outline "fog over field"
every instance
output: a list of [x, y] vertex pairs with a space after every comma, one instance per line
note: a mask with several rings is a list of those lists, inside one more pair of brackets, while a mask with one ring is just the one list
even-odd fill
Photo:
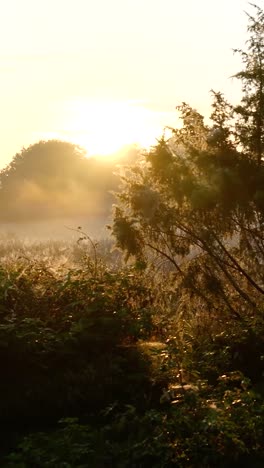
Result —
[[16, 154], [10, 164], [0, 172], [0, 234], [8, 236], [16, 236], [20, 238], [32, 240], [57, 239], [67, 240], [76, 239], [77, 234], [73, 231], [79, 227], [93, 238], [104, 238], [110, 236], [105, 225], [111, 221], [112, 204], [116, 202], [114, 192], [118, 191], [120, 182], [118, 174], [121, 165], [134, 162], [139, 155], [139, 149], [133, 146], [129, 147], [107, 159], [101, 158], [88, 158], [85, 149], [77, 145], [57, 140], [41, 141], [24, 149], [20, 153]]
[[109, 232], [106, 228], [106, 224], [110, 221], [106, 217], [86, 216], [88, 217], [76, 218], [64, 218], [41, 221], [33, 221], [17, 223], [13, 222], [7, 223], [1, 223], [0, 228], [0, 234], [2, 238], [18, 238], [24, 240], [36, 241], [51, 240], [74, 240], [78, 239], [78, 233], [74, 230], [79, 227], [90, 236], [98, 240], [103, 239], [109, 236]]

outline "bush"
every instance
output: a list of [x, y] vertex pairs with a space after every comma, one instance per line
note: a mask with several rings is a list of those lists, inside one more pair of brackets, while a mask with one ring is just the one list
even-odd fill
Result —
[[143, 393], [150, 392], [151, 383], [148, 357], [137, 346], [138, 339], [150, 336], [152, 328], [151, 294], [149, 290], [141, 284], [136, 273], [131, 271], [115, 272], [101, 269], [99, 276], [91, 275], [90, 269], [71, 269], [66, 273], [52, 272], [41, 263], [21, 262], [0, 270], [0, 295], [1, 311], [0, 334], [0, 362], [2, 370], [2, 381], [0, 393], [0, 419], [13, 431], [19, 432], [25, 428], [31, 429], [50, 426], [60, 418], [65, 416], [95, 413], [115, 400], [141, 402]]
[[21, 443], [17, 452], [13, 452], [7, 459], [6, 467], [85, 467], [98, 468], [104, 466], [114, 466], [118, 468], [127, 468], [148, 467], [161, 468], [222, 467], [260, 466], [264, 462], [263, 437], [264, 404], [254, 392], [237, 388], [228, 391], [228, 385], [233, 376], [226, 377], [219, 380], [219, 387], [211, 400], [206, 397], [206, 392], [192, 394], [187, 392], [173, 403], [163, 408], [139, 412], [131, 405], [121, 408], [117, 405], [112, 405], [101, 417], [101, 425], [81, 423], [74, 419], [69, 419], [62, 421], [59, 428], [51, 433], [36, 433], [28, 437]]

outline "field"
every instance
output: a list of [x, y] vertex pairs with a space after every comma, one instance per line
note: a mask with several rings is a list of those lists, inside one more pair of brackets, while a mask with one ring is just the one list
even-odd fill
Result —
[[0, 326], [1, 386], [0, 410], [2, 425], [1, 451], [4, 467], [148, 467], [192, 467], [263, 466], [263, 418], [264, 324], [260, 317], [255, 317], [248, 326], [230, 319], [224, 312], [221, 318], [210, 317], [205, 309], [198, 314], [187, 313], [179, 302], [168, 271], [155, 273], [152, 268], [146, 269], [123, 263], [121, 254], [112, 250], [110, 241], [96, 242], [81, 233], [76, 242], [57, 241], [26, 243], [17, 239], [3, 238], [1, 242], [0, 297], [1, 322]]

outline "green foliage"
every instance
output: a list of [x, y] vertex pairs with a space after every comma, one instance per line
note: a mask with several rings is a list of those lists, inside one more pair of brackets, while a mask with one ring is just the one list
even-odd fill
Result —
[[[158, 266], [163, 258], [166, 270], [174, 270], [176, 274], [175, 286], [189, 304], [195, 295], [196, 307], [201, 305], [214, 314], [222, 310], [236, 320], [243, 320], [254, 311], [260, 311], [262, 307], [264, 288], [263, 284], [264, 246], [263, 230], [264, 218], [263, 192], [264, 180], [264, 170], [262, 154], [262, 141], [264, 133], [263, 118], [262, 59], [264, 14], [258, 8], [256, 18], [249, 17], [249, 31], [248, 52], [242, 54], [246, 70], [236, 75], [242, 80], [244, 93], [239, 111], [226, 101], [221, 93], [213, 92], [212, 125], [205, 125], [203, 117], [195, 110], [185, 103], [177, 107], [182, 123], [182, 128], [172, 129], [172, 136], [166, 141], [164, 137], [145, 156], [145, 161], [139, 166], [132, 167], [123, 178], [123, 188], [117, 195], [119, 204], [115, 211], [112, 232], [119, 247], [136, 258], [151, 259], [155, 258]], [[241, 129], [241, 120], [245, 112], [252, 116], [247, 121], [246, 135]]]
[[237, 371], [241, 372], [249, 378], [254, 384], [261, 387], [264, 374], [264, 362], [263, 358], [264, 352], [264, 327], [263, 318], [259, 317], [258, 319], [252, 318], [247, 324], [231, 320], [217, 320], [213, 321], [211, 317], [204, 316], [198, 320], [195, 320], [187, 326], [184, 322], [180, 324], [183, 328], [181, 340], [179, 337], [178, 341], [184, 343], [185, 356], [182, 366], [188, 369], [191, 374], [200, 375], [214, 385], [219, 375], [228, 372], [233, 372]]
[[[252, 336], [240, 322], [212, 322], [203, 315], [196, 324], [182, 320], [171, 323], [165, 311], [154, 304], [148, 273], [131, 267], [115, 272], [108, 269], [97, 259], [97, 270], [94, 269], [94, 257], [85, 265], [85, 256], [81, 267], [52, 270], [44, 261], [23, 259], [2, 263], [0, 279], [1, 292], [0, 355], [2, 373], [1, 396], [1, 419], [6, 428], [6, 438], [2, 442], [2, 449], [9, 453], [3, 467], [43, 467], [47, 466], [92, 467], [110, 466], [123, 467], [199, 467], [247, 466], [248, 462], [261, 466], [264, 456], [262, 448], [264, 410], [261, 395], [261, 374], [263, 370], [263, 323], [254, 319], [250, 327]], [[160, 333], [161, 342], [153, 341], [155, 335], [157, 340], [161, 319], [164, 327]], [[56, 428], [56, 420], [63, 419]]]
[[234, 51], [240, 54], [245, 68], [234, 76], [242, 81], [242, 87], [243, 95], [241, 105], [234, 107], [234, 112], [238, 117], [235, 128], [237, 137], [247, 153], [248, 157], [255, 160], [260, 167], [262, 163], [264, 138], [263, 134], [264, 122], [264, 83], [263, 79], [264, 53], [264, 13], [261, 8], [256, 5], [251, 5], [255, 11], [255, 16], [247, 14], [249, 22], [248, 26], [249, 38], [247, 42], [247, 50], [245, 51], [238, 49]]
[[1, 317], [0, 328], [0, 357], [2, 376], [0, 412], [2, 421], [13, 421], [18, 431], [24, 424], [33, 425], [41, 421], [44, 425], [56, 420], [60, 417], [83, 412], [92, 412], [116, 399], [142, 400], [138, 393], [139, 388], [145, 389], [146, 394], [151, 390], [151, 384], [147, 359], [136, 345], [138, 340], [149, 336], [152, 329], [151, 293], [140, 281], [136, 273], [127, 271], [116, 273], [102, 268], [95, 277], [94, 270], [89, 268], [73, 269], [66, 272], [52, 272], [42, 264], [28, 262], [21, 259], [20, 264], [1, 269], [0, 288]]
[[234, 377], [222, 376], [211, 400], [206, 398], [206, 391], [192, 395], [187, 393], [179, 400], [161, 410], [150, 410], [140, 414], [135, 407], [130, 405], [121, 410], [114, 405], [104, 413], [104, 423], [99, 427], [88, 424], [80, 424], [77, 420], [69, 419], [61, 422], [62, 427], [51, 433], [39, 433], [31, 435], [20, 444], [19, 451], [10, 455], [6, 467], [24, 466], [45, 467], [59, 466], [82, 467], [89, 465], [94, 468], [105, 466], [128, 467], [148, 466], [169, 468], [175, 466], [182, 468], [201, 467], [247, 466], [249, 461], [256, 466], [260, 466], [264, 459], [264, 454], [262, 445], [264, 406], [256, 394], [250, 390], [238, 388], [228, 389], [229, 382]]

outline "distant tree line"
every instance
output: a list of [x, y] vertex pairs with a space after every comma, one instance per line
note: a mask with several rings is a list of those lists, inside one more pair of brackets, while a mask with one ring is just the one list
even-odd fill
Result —
[[15, 155], [10, 164], [0, 172], [0, 221], [24, 221], [74, 216], [86, 216], [91, 215], [106, 216], [110, 211], [113, 198], [110, 192], [117, 189], [119, 183], [118, 178], [115, 174], [117, 163], [123, 161], [133, 161], [138, 151], [134, 148], [130, 148], [123, 154], [111, 160], [87, 157], [85, 149], [73, 143], [56, 140], [40, 141], [24, 149]]

